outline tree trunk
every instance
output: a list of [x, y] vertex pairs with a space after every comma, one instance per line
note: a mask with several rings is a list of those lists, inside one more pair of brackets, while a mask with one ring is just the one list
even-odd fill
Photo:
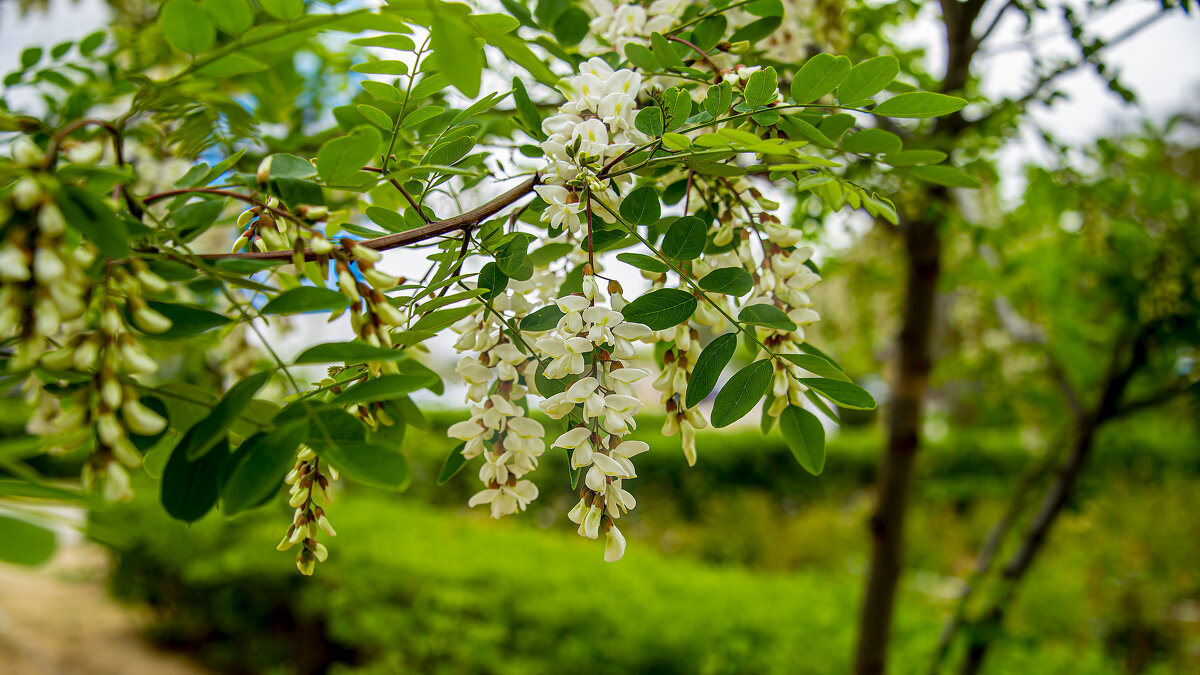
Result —
[[[896, 589], [902, 562], [903, 529], [919, 440], [919, 428], [925, 390], [932, 363], [931, 352], [936, 293], [940, 270], [941, 244], [937, 221], [942, 210], [933, 205], [918, 219], [903, 223], [903, 234], [908, 263], [905, 313], [898, 341], [898, 362], [892, 390], [887, 448], [879, 470], [877, 507], [869, 522], [873, 552], [862, 609], [855, 672], [861, 675], [876, 675], [884, 672]], [[940, 190], [933, 204], [940, 205], [947, 196]]]

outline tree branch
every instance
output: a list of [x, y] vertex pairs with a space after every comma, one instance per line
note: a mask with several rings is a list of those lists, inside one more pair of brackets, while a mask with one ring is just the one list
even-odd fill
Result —
[[[535, 174], [519, 185], [478, 207], [467, 212], [408, 231], [356, 242], [354, 246], [364, 246], [378, 251], [387, 250], [417, 243], [434, 237], [469, 228], [509, 206], [530, 193], [540, 180], [539, 176]], [[292, 251], [201, 254], [195, 257], [209, 260], [227, 259], [290, 260], [294, 257]], [[307, 247], [303, 252], [304, 260], [314, 260], [320, 257]]]

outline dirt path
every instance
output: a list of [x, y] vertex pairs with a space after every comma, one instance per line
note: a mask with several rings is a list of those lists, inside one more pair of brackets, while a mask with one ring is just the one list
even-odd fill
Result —
[[135, 610], [118, 605], [106, 595], [103, 582], [106, 560], [102, 550], [85, 544], [75, 544], [62, 549], [48, 565], [34, 569], [0, 563], [0, 672], [9, 675], [203, 675], [210, 673], [183, 656], [161, 651], [140, 638], [139, 631], [147, 619]]

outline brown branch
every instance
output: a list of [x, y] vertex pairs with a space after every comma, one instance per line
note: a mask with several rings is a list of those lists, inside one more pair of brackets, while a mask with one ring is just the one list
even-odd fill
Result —
[[711, 59], [708, 53], [693, 43], [684, 39], [674, 36], [668, 36], [667, 40], [679, 43], [688, 47], [694, 51], [700, 56], [702, 60], [709, 64], [713, 69], [715, 75], [719, 78], [723, 71], [722, 68]]
[[[529, 194], [539, 182], [539, 176], [535, 174], [519, 185], [478, 207], [467, 212], [408, 231], [356, 242], [354, 246], [362, 246], [381, 251], [413, 244], [438, 236], [470, 228]], [[292, 251], [201, 254], [195, 257], [208, 260], [227, 259], [289, 260], [294, 256]], [[303, 251], [304, 260], [314, 260], [320, 257], [309, 248]]]
[[[431, 218], [421, 209], [413, 198], [395, 178], [387, 177], [387, 179], [401, 194], [427, 225], [433, 222]], [[373, 172], [381, 174], [385, 174], [384, 169], [373, 167], [363, 167], [365, 171]]]

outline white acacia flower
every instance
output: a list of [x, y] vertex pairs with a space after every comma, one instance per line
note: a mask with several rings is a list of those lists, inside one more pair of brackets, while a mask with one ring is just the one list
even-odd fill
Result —
[[624, 320], [622, 314], [602, 306], [593, 306], [583, 310], [582, 317], [588, 328], [587, 339], [597, 345], [616, 342], [611, 327], [618, 325]]
[[612, 381], [614, 393], [623, 394], [632, 396], [636, 395], [636, 389], [632, 384], [642, 379], [650, 374], [647, 370], [635, 368], [626, 367], [610, 371], [608, 376]]
[[585, 368], [585, 361], [584, 354], [591, 352], [593, 346], [591, 342], [585, 338], [575, 337], [565, 339], [557, 337], [547, 337], [536, 341], [535, 346], [551, 357], [551, 362], [546, 367], [544, 373], [547, 378], [557, 379], [569, 374], [582, 374]]
[[632, 96], [618, 92], [613, 92], [606, 95], [599, 104], [597, 112], [600, 118], [614, 134], [618, 132], [633, 128], [633, 116], [636, 110], [636, 101]]
[[[631, 458], [650, 449], [648, 444], [642, 441], [631, 440], [627, 440], [622, 442], [610, 451], [610, 456], [613, 462], [619, 465], [625, 475], [620, 477], [631, 478], [636, 477], [636, 471], [632, 462]], [[610, 475], [620, 475], [616, 473], [610, 473], [606, 471]]]
[[603, 509], [594, 503], [592, 506], [588, 507], [582, 518], [578, 532], [582, 536], [594, 539], [598, 538]]
[[512, 381], [516, 379], [518, 374], [517, 367], [527, 359], [526, 355], [512, 343], [505, 343], [495, 347], [491, 352], [498, 360], [496, 364], [499, 379], [503, 381]]
[[540, 423], [528, 417], [520, 416], [511, 418], [508, 423], [508, 433], [504, 444], [506, 449], [514, 453], [529, 455], [535, 457], [540, 456], [543, 452], [545, 447], [544, 436], [545, 431]]
[[608, 130], [604, 122], [598, 119], [590, 119], [572, 129], [571, 142], [579, 141], [579, 154], [587, 156], [604, 157], [609, 146], [609, 137]]
[[614, 562], [620, 560], [623, 556], [626, 546], [626, 540], [617, 527], [614, 525], [608, 530], [607, 534], [604, 558], [606, 562]]
[[599, 381], [594, 377], [584, 377], [573, 384], [565, 391], [551, 396], [540, 402], [539, 406], [551, 419], [560, 419], [570, 413], [576, 405], [584, 402], [599, 386]]
[[509, 474], [507, 463], [510, 453], [505, 452], [500, 454], [487, 453], [484, 457], [485, 461], [481, 466], [478, 475], [480, 481], [486, 485], [490, 485], [494, 483], [503, 484], [507, 482]]
[[541, 128], [544, 133], [548, 136], [560, 135], [569, 138], [575, 127], [583, 122], [583, 118], [578, 115], [570, 113], [558, 113], [558, 114], [550, 116], [543, 120]]
[[640, 400], [632, 396], [617, 394], [611, 394], [605, 397], [605, 409], [602, 424], [603, 428], [610, 433], [619, 435], [627, 433], [636, 426], [632, 418], [643, 407]]
[[555, 304], [564, 314], [557, 324], [557, 329], [566, 334], [572, 335], [582, 332], [584, 325], [583, 311], [589, 306], [590, 302], [587, 298], [581, 295], [570, 295], [555, 299]]
[[482, 420], [485, 426], [491, 429], [504, 430], [509, 417], [523, 416], [523, 410], [504, 397], [494, 393], [488, 400], [493, 404], [484, 410]]
[[524, 510], [530, 502], [538, 496], [538, 488], [529, 480], [520, 480], [513, 486], [503, 485], [498, 488], [491, 488], [478, 492], [470, 498], [468, 505], [472, 507], [482, 504], [490, 504], [492, 518], [499, 518], [504, 515], [515, 513], [519, 510]]
[[573, 200], [573, 193], [565, 187], [553, 185], [542, 185], [535, 187], [535, 191], [546, 201], [548, 205], [541, 215], [540, 220], [547, 223], [552, 227], [561, 227], [573, 233], [579, 232], [581, 228], [580, 214], [584, 208], [582, 203]]
[[585, 427], [580, 426], [572, 429], [559, 436], [553, 443], [551, 447], [563, 447], [571, 450], [571, 466], [576, 469], [591, 465], [593, 452], [591, 440], [591, 431]]
[[616, 519], [636, 507], [636, 500], [632, 494], [623, 488], [621, 479], [614, 479], [608, 486], [605, 496], [606, 510], [609, 516]]
[[632, 322], [624, 321], [612, 329], [613, 341], [613, 354], [617, 359], [628, 360], [636, 357], [636, 351], [633, 345], [633, 341], [645, 338], [653, 332], [643, 324]]
[[474, 402], [482, 402], [486, 396], [492, 377], [492, 371], [473, 356], [464, 356], [457, 364], [455, 370], [468, 384], [467, 400]]
[[463, 455], [469, 459], [481, 454], [485, 448], [484, 442], [492, 437], [494, 433], [493, 429], [486, 428], [476, 417], [470, 420], [457, 422], [449, 427], [447, 432], [449, 437], [464, 441], [465, 445], [462, 451]]
[[564, 81], [563, 92], [568, 101], [559, 109], [569, 114], [578, 114], [590, 111], [594, 112], [600, 100], [606, 92], [605, 84], [600, 78], [593, 74], [585, 72]]

